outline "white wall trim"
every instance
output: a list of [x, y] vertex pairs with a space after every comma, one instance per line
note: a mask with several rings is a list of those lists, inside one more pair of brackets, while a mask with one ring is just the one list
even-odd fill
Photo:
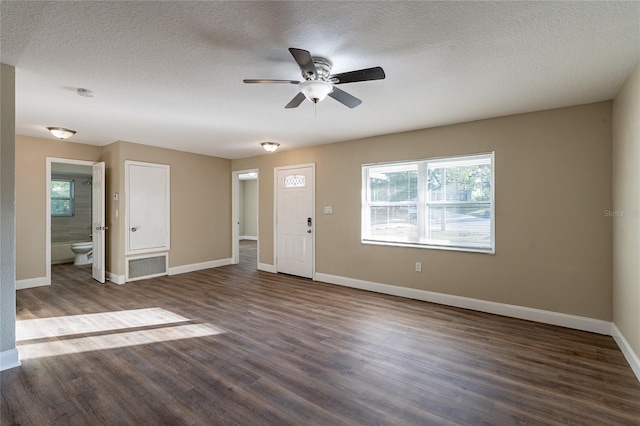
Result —
[[256, 236], [241, 236], [240, 235], [239, 240], [252, 240], [257, 241], [258, 239], [258, 237]]
[[618, 345], [639, 381], [640, 381], [640, 359], [636, 353], [632, 349], [628, 342], [614, 323], [612, 323], [611, 334]]
[[106, 271], [106, 276], [109, 281], [115, 284], [122, 285], [126, 283], [125, 275], [118, 275], [108, 271]]
[[97, 163], [93, 161], [80, 160], [52, 157], [46, 157], [46, 174], [45, 179], [46, 191], [45, 214], [45, 253], [46, 283], [45, 285], [51, 285], [51, 218], [50, 212], [51, 210], [51, 196], [50, 187], [51, 183], [52, 163], [70, 164], [87, 166], [88, 167], [92, 167]]
[[[251, 169], [232, 171], [232, 264], [238, 264], [240, 260], [239, 255], [239, 239], [247, 239], [251, 237], [243, 237], [239, 236], [239, 218], [240, 214], [239, 207], [239, 175], [245, 173], [256, 173], [257, 175], [256, 179], [258, 188], [257, 193], [257, 209], [256, 214], [259, 219], [260, 203], [259, 198], [260, 176], [259, 169]], [[258, 240], [259, 232], [259, 220], [257, 220], [256, 229], [257, 235], [254, 240]], [[260, 259], [260, 248], [258, 244], [257, 249], [257, 258]]]
[[261, 271], [263, 271], [273, 273], [277, 273], [277, 271], [275, 265], [273, 265], [262, 263], [258, 263], [257, 269]]
[[19, 355], [18, 350], [16, 348], [6, 351], [0, 352], [0, 371], [2, 371], [17, 367], [21, 365], [21, 363], [19, 360]]
[[31, 288], [43, 286], [47, 286], [51, 284], [49, 279], [46, 277], [38, 277], [36, 278], [24, 279], [20, 280], [16, 280], [16, 290]]
[[170, 276], [175, 275], [202, 270], [206, 269], [219, 267], [229, 265], [231, 265], [233, 260], [232, 258], [225, 258], [227, 259], [222, 259], [211, 261], [194, 264], [184, 265], [175, 267], [171, 267], [168, 271]]
[[459, 296], [384, 284], [321, 273], [315, 273], [315, 280], [323, 282], [392, 295], [435, 303], [494, 314], [544, 323], [606, 335], [611, 335], [611, 322], [549, 311]]

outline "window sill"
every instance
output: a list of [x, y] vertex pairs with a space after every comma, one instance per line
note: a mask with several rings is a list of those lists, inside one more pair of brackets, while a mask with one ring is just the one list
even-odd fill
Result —
[[394, 242], [371, 240], [361, 239], [361, 244], [400, 247], [440, 250], [462, 252], [483, 253], [481, 254], [495, 255], [495, 248], [487, 248], [465, 247], [435, 245], [405, 242]]

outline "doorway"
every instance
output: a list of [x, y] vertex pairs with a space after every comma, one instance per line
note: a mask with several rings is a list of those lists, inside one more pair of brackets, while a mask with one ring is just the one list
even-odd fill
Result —
[[232, 263], [237, 264], [242, 263], [253, 269], [258, 269], [259, 258], [258, 229], [258, 213], [259, 199], [258, 194], [259, 182], [258, 169], [252, 169], [232, 172], [232, 222], [233, 235], [232, 242]]
[[45, 258], [46, 284], [51, 286], [52, 263], [73, 262], [79, 255], [70, 248], [75, 242], [91, 246], [81, 254], [92, 277], [101, 283], [105, 283], [105, 246], [104, 242], [105, 226], [105, 193], [104, 186], [105, 171], [104, 162], [96, 162], [47, 157], [46, 162], [46, 227]]

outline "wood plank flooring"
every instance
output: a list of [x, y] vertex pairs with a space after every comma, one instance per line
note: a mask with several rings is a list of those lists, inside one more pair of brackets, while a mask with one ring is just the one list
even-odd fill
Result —
[[69, 265], [54, 266], [52, 286], [21, 290], [17, 294], [19, 348], [24, 365], [1, 373], [1, 425], [253, 425], [270, 424], [293, 425], [501, 425], [524, 424], [547, 425], [640, 425], [640, 384], [611, 337], [351, 289], [256, 270], [255, 243], [242, 243], [242, 264], [119, 285], [94, 283], [87, 270]]

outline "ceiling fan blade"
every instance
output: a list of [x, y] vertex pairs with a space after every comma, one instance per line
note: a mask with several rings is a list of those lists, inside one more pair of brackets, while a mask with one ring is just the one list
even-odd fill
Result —
[[288, 109], [297, 107], [306, 99], [304, 94], [300, 92], [284, 107]]
[[374, 68], [369, 68], [332, 75], [328, 78], [339, 80], [333, 84], [340, 84], [356, 82], [363, 81], [380, 80], [385, 78], [385, 74], [384, 70], [380, 67], [372, 67]]
[[350, 108], [354, 108], [363, 102], [359, 99], [338, 88], [334, 87], [332, 92], [328, 95], [339, 102]]
[[309, 76], [313, 76], [313, 79], [317, 79], [317, 72], [311, 55], [309, 51], [301, 49], [293, 48], [289, 48], [290, 52], [298, 64], [305, 75]]
[[253, 84], [251, 83], [266, 84], [275, 84], [279, 83], [288, 84], [297, 84], [301, 83], [299, 81], [287, 80], [283, 80], [263, 79], [244, 79], [243, 82], [246, 83]]

